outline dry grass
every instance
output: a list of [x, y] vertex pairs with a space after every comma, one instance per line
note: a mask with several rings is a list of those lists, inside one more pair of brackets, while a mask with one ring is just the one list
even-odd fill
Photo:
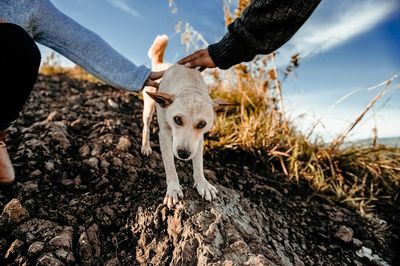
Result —
[[59, 61], [59, 58], [53, 51], [44, 61], [40, 68], [39, 73], [43, 75], [51, 75], [64, 74], [77, 79], [91, 81], [89, 82], [101, 83], [101, 81], [95, 77], [88, 73], [80, 67], [76, 65], [72, 67], [62, 67]]
[[[364, 116], [381, 97], [391, 89], [390, 85], [398, 75], [378, 85], [384, 87], [360, 114], [350, 126], [330, 144], [311, 142], [308, 136], [296, 131], [292, 124], [285, 116], [283, 105], [281, 81], [290, 75], [298, 65], [300, 58], [299, 54], [293, 55], [288, 66], [283, 72], [282, 77], [278, 77], [278, 72], [274, 66], [275, 54], [267, 56], [258, 58], [251, 63], [235, 66], [232, 72], [224, 72], [214, 71], [210, 73], [213, 80], [211, 84], [211, 93], [214, 98], [223, 98], [240, 102], [240, 106], [235, 109], [231, 109], [222, 116], [218, 117], [211, 134], [217, 141], [207, 141], [206, 146], [209, 151], [216, 149], [238, 149], [263, 159], [266, 164], [270, 164], [271, 168], [286, 175], [288, 179], [297, 182], [305, 179], [313, 189], [325, 197], [332, 197], [358, 209], [362, 215], [370, 212], [377, 200], [390, 200], [398, 196], [400, 185], [400, 149], [376, 145], [370, 146], [352, 146], [341, 149], [341, 145], [352, 130], [362, 120]], [[239, 1], [238, 7], [232, 11], [227, 3], [224, 7], [226, 24], [230, 24], [243, 10], [250, 1]]]
[[[368, 111], [390, 87], [385, 87], [368, 105], [346, 131], [330, 144], [311, 142], [307, 136], [295, 130], [291, 122], [285, 117], [281, 95], [281, 83], [272, 62], [274, 57], [270, 56], [259, 58], [249, 64], [237, 66], [232, 73], [212, 72], [211, 94], [213, 98], [223, 98], [240, 102], [240, 106], [235, 109], [231, 109], [222, 116], [217, 118], [215, 125], [210, 135], [219, 141], [208, 141], [206, 145], [208, 150], [219, 149], [237, 149], [257, 156], [277, 171], [286, 175], [288, 179], [297, 182], [305, 179], [314, 190], [327, 197], [333, 197], [347, 204], [359, 209], [362, 214], [369, 212], [377, 200], [389, 200], [394, 198], [400, 189], [400, 148], [380, 146], [352, 146], [345, 148], [341, 148], [341, 144], [349, 133], [363, 118]], [[295, 55], [297, 61], [299, 56]]]

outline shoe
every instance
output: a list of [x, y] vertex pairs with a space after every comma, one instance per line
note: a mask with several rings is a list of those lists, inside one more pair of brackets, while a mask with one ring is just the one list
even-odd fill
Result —
[[4, 142], [7, 135], [7, 131], [0, 131], [0, 185], [5, 185], [13, 183], [15, 180], [15, 174], [7, 149], [5, 142]]

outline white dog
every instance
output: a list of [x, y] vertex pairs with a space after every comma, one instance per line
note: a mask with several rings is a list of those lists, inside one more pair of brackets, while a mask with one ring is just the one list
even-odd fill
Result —
[[149, 57], [151, 58], [153, 71], [166, 70], [157, 93], [153, 87], [145, 87], [143, 91], [144, 102], [143, 119], [142, 153], [148, 156], [151, 152], [149, 137], [149, 126], [157, 102], [157, 116], [159, 127], [159, 142], [166, 174], [167, 184], [167, 191], [164, 202], [171, 209], [183, 196], [174, 162], [174, 156], [184, 161], [193, 160], [193, 169], [194, 185], [201, 196], [209, 201], [216, 197], [217, 189], [206, 180], [203, 170], [203, 148], [204, 134], [211, 129], [214, 119], [214, 111], [222, 106], [233, 105], [232, 102], [217, 100], [213, 102], [208, 93], [208, 88], [198, 70], [187, 68], [181, 65], [171, 65], [163, 63], [163, 55], [168, 42], [167, 36], [163, 35], [156, 38], [149, 51]]

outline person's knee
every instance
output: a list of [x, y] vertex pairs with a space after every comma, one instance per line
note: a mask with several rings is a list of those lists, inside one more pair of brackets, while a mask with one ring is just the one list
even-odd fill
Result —
[[29, 34], [21, 27], [19, 25], [7, 23], [2, 25], [2, 34], [5, 42], [8, 42], [8, 49], [11, 55], [17, 61], [23, 61], [24, 65], [31, 66], [35, 69], [39, 68], [41, 58], [41, 54], [39, 49], [35, 42]]

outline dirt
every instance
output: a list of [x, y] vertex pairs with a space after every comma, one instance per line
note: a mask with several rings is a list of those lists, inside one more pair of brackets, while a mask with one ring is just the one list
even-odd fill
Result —
[[353, 209], [314, 193], [305, 183], [295, 184], [287, 181], [282, 175], [272, 172], [265, 162], [244, 152], [228, 150], [208, 152], [205, 156], [206, 177], [219, 189], [219, 198], [210, 203], [201, 199], [193, 188], [190, 163], [177, 161], [178, 172], [184, 189], [185, 199], [172, 211], [161, 204], [166, 190], [165, 175], [159, 150], [155, 122], [151, 136], [153, 151], [150, 157], [140, 155], [141, 113], [142, 103], [135, 94], [102, 85], [69, 79], [64, 76], [40, 76], [31, 96], [8, 139], [9, 149], [17, 175], [17, 182], [10, 186], [1, 186], [0, 194], [0, 265], [400, 265], [399, 250], [400, 214], [399, 205], [379, 204], [370, 218], [362, 217]]

